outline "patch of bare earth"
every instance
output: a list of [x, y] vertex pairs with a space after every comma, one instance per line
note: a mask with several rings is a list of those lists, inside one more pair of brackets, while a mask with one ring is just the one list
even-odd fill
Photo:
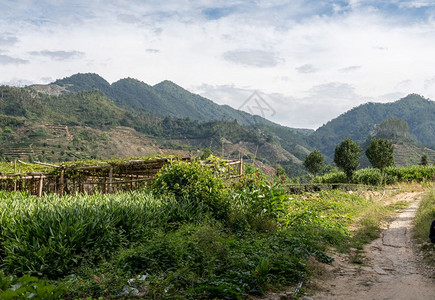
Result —
[[397, 217], [382, 233], [380, 237], [364, 247], [364, 264], [354, 264], [350, 262], [348, 255], [335, 255], [335, 262], [331, 265], [321, 265], [317, 263], [316, 275], [309, 284], [311, 296], [304, 298], [311, 298], [315, 300], [326, 299], [416, 299], [435, 299], [435, 271], [433, 267], [425, 266], [412, 239], [412, 222], [421, 199], [422, 192], [409, 192], [396, 195], [389, 201], [410, 201], [410, 206]]

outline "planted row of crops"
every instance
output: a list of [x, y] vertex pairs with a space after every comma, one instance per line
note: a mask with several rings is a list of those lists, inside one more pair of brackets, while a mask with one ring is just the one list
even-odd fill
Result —
[[[211, 169], [196, 163], [176, 162], [164, 168], [150, 189], [128, 193], [60, 196], [50, 195], [40, 198], [21, 193], [0, 192], [0, 268], [8, 275], [30, 274], [53, 283], [52, 297], [75, 298], [107, 296], [118, 298], [135, 296], [158, 299], [175, 297], [200, 299], [221, 298], [237, 299], [252, 294], [261, 294], [270, 288], [278, 288], [298, 282], [307, 276], [307, 259], [312, 256], [323, 262], [331, 260], [324, 251], [328, 245], [346, 245], [350, 238], [348, 227], [373, 202], [357, 195], [337, 191], [321, 192], [315, 195], [289, 195], [281, 185], [281, 179], [274, 181], [254, 169], [248, 169], [246, 175], [237, 182], [225, 182]], [[33, 289], [26, 289], [20, 284], [22, 295], [37, 294]], [[4, 283], [0, 289], [11, 294], [10, 284]], [[0, 282], [14, 282], [15, 287], [19, 279], [8, 280], [0, 276]], [[42, 285], [47, 290], [45, 280]], [[46, 293], [43, 299], [49, 299]]]

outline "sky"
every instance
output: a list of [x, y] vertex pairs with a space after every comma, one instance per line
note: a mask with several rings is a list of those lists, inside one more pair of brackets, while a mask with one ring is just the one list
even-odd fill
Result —
[[208, 98], [219, 104], [224, 104], [263, 116], [275, 122], [291, 127], [315, 129], [350, 109], [367, 102], [392, 102], [413, 92], [435, 100], [435, 0], [393, 0], [389, 1], [355, 0], [294, 0], [290, 1], [274, 0], [236, 1], [208, 0], [103, 0], [0, 0], [0, 84], [20, 86], [49, 83], [76, 73], [97, 73], [111, 83], [123, 78], [131, 77], [153, 85], [165, 80], [170, 80], [190, 91]]

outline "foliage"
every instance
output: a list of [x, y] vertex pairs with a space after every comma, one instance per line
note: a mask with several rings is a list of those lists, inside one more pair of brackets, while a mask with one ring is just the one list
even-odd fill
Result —
[[167, 165], [159, 172], [155, 178], [152, 186], [155, 193], [163, 195], [169, 195], [174, 196], [177, 201], [181, 203], [189, 203], [192, 209], [198, 209], [198, 211], [205, 211], [209, 212], [215, 217], [219, 219], [225, 219], [228, 215], [229, 204], [224, 185], [223, 180], [215, 174], [213, 169], [207, 166], [201, 165], [200, 162], [192, 162], [176, 161]]
[[365, 152], [366, 155], [373, 167], [381, 170], [381, 172], [387, 167], [394, 166], [394, 156], [393, 158], [394, 147], [392, 142], [381, 138], [374, 138]]
[[154, 86], [149, 85], [133, 78], [124, 78], [110, 85], [102, 78], [96, 74], [91, 74], [78, 74], [56, 81], [55, 84], [62, 86], [72, 92], [89, 91], [96, 89], [100, 89], [107, 97], [111, 99], [120, 106], [130, 111], [150, 114], [163, 118], [169, 116], [182, 119], [189, 119], [201, 121], [224, 120], [237, 120], [238, 123], [244, 125], [261, 123], [273, 125], [273, 123], [265, 119], [250, 115], [241, 111], [234, 109], [229, 106], [220, 106], [207, 99], [195, 94], [193, 94], [172, 82], [168, 81], [164, 81]]
[[324, 158], [322, 154], [318, 150], [314, 150], [306, 157], [304, 161], [304, 165], [309, 171], [311, 173], [315, 176], [319, 173], [323, 166]]
[[[360, 184], [375, 185], [381, 184], [382, 177], [386, 184], [392, 184], [398, 182], [414, 182], [433, 181], [435, 178], [435, 166], [411, 166], [409, 167], [396, 168], [394, 167], [387, 167], [384, 171], [383, 176], [380, 171], [381, 170], [371, 168], [361, 169], [356, 171], [353, 176], [352, 183]], [[328, 184], [337, 183], [346, 183], [346, 175], [342, 172], [332, 172], [316, 178], [315, 182]]]
[[385, 169], [385, 173], [399, 182], [413, 182], [411, 181], [421, 182], [425, 180], [433, 181], [435, 178], [435, 166], [411, 166], [409, 167], [396, 168], [390, 167]]
[[347, 177], [348, 182], [350, 182], [352, 178], [353, 173], [358, 167], [360, 162], [359, 161], [361, 149], [355, 142], [348, 138], [340, 143], [335, 149], [334, 156], [334, 161], [337, 166], [344, 171]]
[[364, 143], [376, 125], [387, 119], [394, 117], [398, 118], [409, 124], [410, 135], [416, 137], [417, 141], [428, 147], [434, 149], [435, 145], [435, 122], [433, 117], [435, 114], [435, 102], [415, 94], [411, 94], [393, 103], [367, 103], [354, 108], [325, 124], [310, 136], [311, 144], [327, 156], [332, 157], [334, 148], [339, 142], [346, 138], [350, 138], [360, 144]]
[[171, 222], [186, 220], [194, 221], [205, 217], [198, 214], [187, 204], [181, 205], [171, 198], [166, 198], [165, 201], [148, 193], [133, 193], [109, 195], [89, 195], [65, 196], [61, 197], [54, 195], [45, 196], [41, 199], [22, 193], [10, 193], [0, 192], [0, 209], [2, 213], [0, 224], [2, 231], [0, 236], [2, 256], [2, 266], [9, 272], [38, 274], [51, 277], [56, 277], [68, 274], [73, 266], [77, 266], [84, 260], [90, 259], [97, 261], [108, 256], [115, 250], [124, 245], [132, 243], [146, 235], [150, 230], [172, 226]]
[[62, 299], [62, 295], [66, 293], [67, 289], [66, 285], [62, 284], [56, 285], [51, 285], [44, 280], [41, 280], [37, 278], [26, 275], [18, 278], [12, 275], [6, 277], [3, 272], [0, 272], [0, 299], [8, 300], [11, 299], [36, 299], [47, 300]]
[[416, 214], [415, 221], [415, 230], [414, 237], [420, 242], [428, 242], [429, 240], [428, 238], [430, 225], [435, 218], [435, 189], [430, 190], [423, 198], [420, 204]]

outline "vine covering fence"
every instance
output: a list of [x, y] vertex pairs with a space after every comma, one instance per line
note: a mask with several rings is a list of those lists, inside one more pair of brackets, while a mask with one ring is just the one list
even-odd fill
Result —
[[[177, 160], [191, 162], [191, 157], [178, 158], [174, 157], [168, 158], [158, 158], [146, 160], [133, 160], [92, 165], [75, 165], [71, 166], [61, 165], [55, 165], [44, 163], [38, 163], [54, 168], [53, 172], [31, 172], [8, 174], [4, 174], [0, 173], [0, 189], [8, 191], [26, 191], [30, 193], [41, 197], [43, 193], [57, 193], [61, 195], [85, 192], [91, 194], [96, 192], [105, 193], [113, 193], [119, 191], [135, 190], [145, 187], [151, 183], [158, 172], [167, 164]], [[234, 160], [232, 161], [225, 161], [225, 167], [218, 170], [222, 177], [227, 178], [232, 178], [237, 177], [243, 174], [243, 164], [242, 160]], [[213, 167], [215, 163], [205, 161], [204, 164]]]

